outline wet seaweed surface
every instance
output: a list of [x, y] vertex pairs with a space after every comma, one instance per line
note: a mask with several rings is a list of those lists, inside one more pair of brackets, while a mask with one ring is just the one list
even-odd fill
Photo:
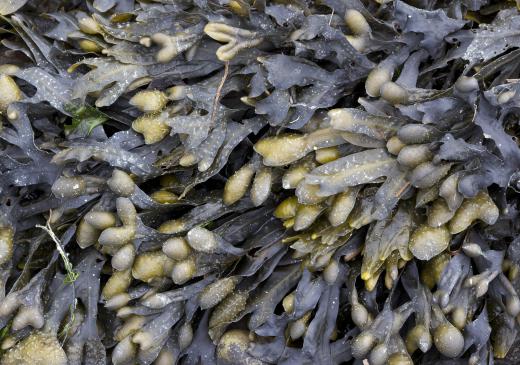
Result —
[[466, 0], [297, 0], [291, 1], [239, 0], [0, 0], [0, 365], [261, 364], [482, 365], [518, 363], [520, 233], [520, 125], [520, 4], [514, 1]]

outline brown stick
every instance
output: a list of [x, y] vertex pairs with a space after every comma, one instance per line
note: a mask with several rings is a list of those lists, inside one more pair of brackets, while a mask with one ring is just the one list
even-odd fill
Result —
[[228, 76], [229, 70], [229, 61], [226, 61], [224, 65], [225, 65], [224, 70], [224, 74], [218, 86], [214, 100], [210, 119], [210, 124], [211, 128], [215, 125], [215, 121], [216, 115], [217, 110], [221, 95], [222, 89]]
[[406, 182], [403, 186], [397, 193], [395, 196], [398, 197], [400, 197], [410, 185], [410, 182]]

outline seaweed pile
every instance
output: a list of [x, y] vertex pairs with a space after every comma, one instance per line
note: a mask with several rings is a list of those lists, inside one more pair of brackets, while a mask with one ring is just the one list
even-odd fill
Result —
[[0, 364], [118, 364], [367, 364], [493, 364], [499, 358], [512, 365], [520, 321], [520, 198], [520, 4], [510, 1], [468, 0], [318, 0], [272, 1], [259, 0], [0, 0]]

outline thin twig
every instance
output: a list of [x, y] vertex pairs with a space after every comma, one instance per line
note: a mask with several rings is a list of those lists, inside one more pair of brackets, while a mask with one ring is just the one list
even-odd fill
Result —
[[[218, 106], [220, 101], [221, 95], [222, 90], [229, 73], [229, 61], [224, 62], [224, 73], [222, 78], [217, 88], [215, 96], [212, 107], [210, 118], [210, 130], [215, 126], [216, 122], [216, 117]], [[187, 185], [181, 195], [179, 196], [179, 200], [184, 198], [187, 193], [191, 190], [192, 186]]]
[[65, 268], [67, 272], [67, 275], [65, 281], [66, 284], [73, 283], [78, 278], [79, 274], [73, 270], [73, 266], [68, 257], [68, 256], [64, 250], [62, 245], [59, 239], [55, 234], [52, 229], [48, 220], [46, 226], [36, 225], [35, 227], [42, 229], [48, 233], [51, 238], [55, 243], [57, 249], [64, 263]]
[[215, 124], [215, 122], [216, 114], [219, 102], [220, 102], [221, 94], [223, 87], [228, 76], [229, 70], [229, 61], [226, 61], [224, 65], [224, 73], [222, 78], [217, 88], [213, 104], [212, 109], [210, 120], [210, 125], [212, 128]]
[[406, 190], [410, 185], [410, 182], [406, 182], [400, 189], [396, 194], [395, 197], [400, 197]]
[[45, 231], [51, 238], [54, 242], [59, 253], [62, 259], [67, 273], [64, 280], [64, 284], [72, 284], [72, 295], [73, 303], [69, 307], [70, 319], [63, 329], [60, 333], [63, 337], [63, 343], [65, 342], [68, 330], [71, 328], [75, 319], [75, 311], [77, 306], [77, 302], [74, 283], [79, 277], [79, 273], [75, 271], [72, 264], [69, 259], [67, 254], [65, 251], [61, 242], [52, 229], [50, 221], [52, 214], [50, 210], [48, 219], [45, 226], [39, 225], [34, 226]]

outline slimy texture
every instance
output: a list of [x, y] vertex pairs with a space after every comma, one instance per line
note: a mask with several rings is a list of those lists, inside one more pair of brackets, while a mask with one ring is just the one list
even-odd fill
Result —
[[520, 315], [520, 167], [518, 10], [513, 1], [257, 1], [251, 0], [203, 1], [130, 0], [58, 1], [0, 0], [0, 225], [0, 364], [140, 365], [203, 364], [233, 365], [369, 363], [373, 365], [488, 364], [499, 359], [516, 364]]

